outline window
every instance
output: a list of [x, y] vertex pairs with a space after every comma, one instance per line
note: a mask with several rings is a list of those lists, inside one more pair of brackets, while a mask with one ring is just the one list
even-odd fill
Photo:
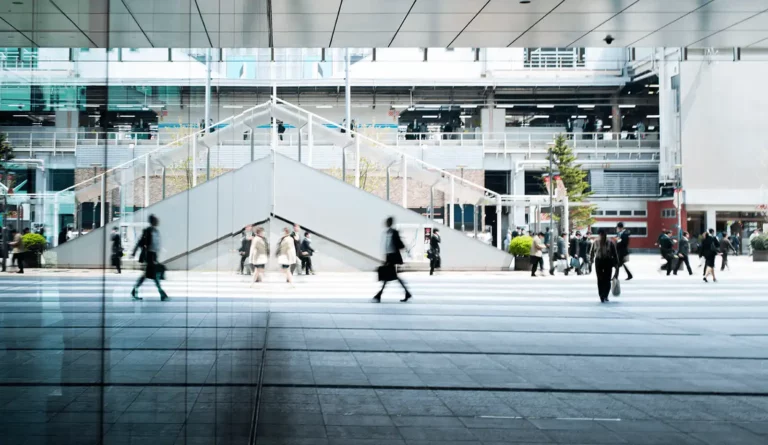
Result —
[[635, 210], [634, 212], [634, 216], [647, 216], [647, 211], [645, 210]]
[[662, 209], [662, 212], [661, 217], [664, 218], [676, 218], [677, 216], [676, 209], [672, 208], [674, 209]]
[[619, 215], [622, 216], [632, 216], [632, 214], [633, 214], [631, 210], [621, 210], [620, 212], [619, 210]]
[[605, 212], [605, 216], [616, 216], [618, 215], [618, 211], [614, 210], [606, 210]]
[[[626, 229], [632, 236], [647, 237], [647, 227], [625, 227], [625, 231]], [[598, 227], [592, 226], [591, 231], [593, 235], [597, 235], [601, 229], [606, 231], [607, 235], [611, 236], [617, 234], [617, 230], [616, 227]]]
[[592, 215], [595, 216], [600, 216], [604, 215], [604, 211], [600, 210], [593, 210]]

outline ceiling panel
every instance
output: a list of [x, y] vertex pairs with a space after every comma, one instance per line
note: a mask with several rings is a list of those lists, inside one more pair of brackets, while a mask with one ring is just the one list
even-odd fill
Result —
[[760, 31], [735, 31], [727, 30], [710, 36], [692, 45], [693, 47], [702, 48], [708, 48], [713, 47], [717, 48], [732, 47], [746, 47], [768, 37], [768, 30]]
[[[263, 48], [269, 46], [269, 34], [266, 32], [220, 32], [211, 35], [211, 39], [213, 40], [213, 47], [228, 48], [248, 48], [259, 47]], [[277, 39], [277, 34], [274, 38]]]
[[24, 32], [29, 31], [39, 31], [66, 32], [77, 31], [77, 29], [71, 21], [66, 18], [63, 14], [57, 12], [55, 13], [27, 14], [23, 13], [3, 14], [2, 18], [20, 31]]
[[392, 31], [392, 34], [399, 28], [404, 18], [404, 14], [340, 14], [338, 18], [338, 22], [336, 26], [336, 32], [379, 32]]
[[[273, 14], [273, 26], [275, 32], [313, 33], [318, 32], [330, 32], [334, 29], [334, 25], [336, 20], [336, 14]], [[263, 30], [269, 30], [266, 25]]]
[[754, 44], [749, 45], [750, 48], [768, 49], [768, 38], [766, 38], [753, 43]]
[[757, 31], [768, 30], [768, 13], [763, 13], [754, 16], [751, 18], [733, 26], [728, 30], [739, 31], [745, 31], [752, 30]]
[[377, 13], [404, 13], [408, 12], [413, 4], [413, 0], [344, 0], [341, 10], [341, 13], [349, 14], [354, 13], [362, 13], [366, 14]]
[[31, 46], [30, 41], [21, 34], [14, 31], [15, 32], [0, 32], [0, 44], [4, 47], [24, 47]]
[[[110, 15], [109, 28], [109, 32], [141, 32], [141, 30], [136, 22], [131, 15], [127, 14], [114, 14]], [[136, 15], [138, 21], [143, 24], [145, 23], [150, 24], [151, 16], [147, 17], [144, 15]], [[169, 28], [173, 28], [170, 25]]]
[[[488, 6], [482, 11], [489, 13], [546, 13], [550, 11], [556, 6], [561, 3], [561, 0], [535, 0], [528, 4], [520, 4], [518, 0], [491, 0]], [[577, 0], [580, 2], [584, 0]]]
[[646, 48], [667, 46], [670, 47], [684, 47], [689, 45], [712, 34], [712, 31], [672, 31], [662, 30], [646, 37], [634, 43], [633, 46]]
[[502, 48], [506, 46], [521, 35], [523, 31], [491, 32], [475, 32], [465, 31], [461, 33], [452, 46], [458, 48]]
[[604, 39], [608, 33], [601, 31], [594, 31], [574, 42], [573, 46], [578, 47], [606, 47], [619, 48], [624, 47], [644, 37], [649, 33], [644, 31], [611, 31], [610, 34], [616, 40], [609, 46], [604, 40]]
[[[246, 13], [242, 14], [223, 14], [219, 15], [211, 14], [203, 14], [203, 18], [206, 26], [209, 32], [216, 32], [220, 31], [229, 32], [268, 32], [268, 18], [266, 14]], [[199, 21], [199, 16], [192, 14], [192, 19], [193, 23]]]
[[[156, 31], [147, 33], [149, 38], [155, 47], [189, 47], [193, 48], [208, 47], [209, 45], [208, 38], [204, 32], [183, 32], [170, 32]], [[218, 35], [215, 34], [210, 37], [214, 38]], [[178, 42], [175, 44], [171, 44], [174, 42]], [[121, 45], [124, 47], [127, 45]]]
[[768, 8], [768, 3], [764, 0], [718, 0], [706, 6], [707, 9], [720, 12], [752, 12], [754, 13], [764, 11]]
[[[130, 48], [141, 48], [150, 46], [146, 37], [140, 32], [109, 32], [109, 47]], [[175, 35], [173, 41], [182, 41], [180, 35]], [[150, 39], [155, 40], [161, 40], [150, 35]], [[106, 42], [102, 45], [98, 45], [101, 47], [106, 46]]]
[[[53, 0], [54, 3], [63, 11], [68, 14], [107, 14], [109, 11], [110, 0]], [[45, 7], [45, 3], [51, 3], [46, 0], [38, 0], [35, 9], [39, 11], [41, 7]], [[30, 4], [32, 2], [26, 1], [22, 3]]]
[[752, 13], [712, 13], [696, 12], [685, 16], [664, 28], [665, 31], [681, 31], [700, 30], [719, 31], [746, 19], [755, 14]]
[[42, 47], [90, 47], [94, 45], [80, 32], [42, 32], [35, 34], [34, 39], [37, 44]]
[[69, 18], [74, 21], [77, 26], [82, 30], [86, 32], [108, 32], [109, 15], [105, 14], [68, 14]]
[[487, 0], [417, 0], [411, 13], [430, 14], [457, 13], [469, 13], [476, 14], [487, 2]]
[[[244, 14], [267, 14], [267, 0], [196, 0], [201, 13]], [[273, 4], [285, 2], [285, 0], [276, 0]], [[298, 9], [293, 12], [304, 12]], [[193, 0], [193, 10], [196, 10]]]
[[541, 32], [531, 31], [522, 35], [512, 46], [517, 47], [564, 47], [576, 40], [584, 34], [583, 32]]
[[617, 13], [639, 1], [640, 0], [590, 0], [586, 1], [582, 0], [566, 0], [566, 2], [559, 6], [555, 12], [560, 13]]
[[645, 31], [650, 32], [661, 28], [669, 24], [683, 15], [682, 13], [635, 13], [625, 12], [610, 20], [596, 29], [596, 31]]
[[[630, 7], [627, 11], [632, 13], [649, 12], [664, 12], [671, 13], [675, 12], [688, 13], [711, 2], [713, 0], [640, 0], [638, 3]], [[730, 0], [714, 0], [717, 1], [732, 1]]]
[[487, 13], [483, 12], [476, 17], [468, 27], [466, 31], [477, 32], [500, 32], [523, 31], [527, 30], [543, 17], [544, 14], [519, 14], [497, 13]]
[[[182, 14], [197, 13], [197, 9], [195, 6], [194, 0], [111, 0], [110, 11], [117, 9], [124, 9], [123, 2], [127, 5], [131, 12], [136, 13], [157, 13]], [[206, 1], [200, 1], [197, 3], [202, 5]], [[218, 4], [218, 0], [214, 1]], [[209, 3], [213, 3], [209, 0]]]
[[535, 31], [578, 31], [587, 32], [592, 30], [604, 22], [612, 18], [616, 14], [610, 13], [552, 13], [544, 17], [532, 30]]
[[394, 31], [380, 32], [340, 32], [337, 27], [337, 30], [333, 37], [333, 42], [332, 46], [338, 48], [354, 47], [379, 48], [385, 48], [388, 46], [394, 35]]
[[277, 47], [295, 48], [310, 47], [322, 47], [327, 46], [331, 38], [331, 30], [323, 32], [274, 32], [274, 45]]
[[272, 2], [273, 13], [276, 14], [299, 13], [332, 13], [337, 14], [341, 0], [278, 0]]
[[466, 27], [468, 22], [473, 18], [474, 14], [416, 14], [410, 13], [402, 26], [401, 32], [454, 32], [454, 38], [456, 34]]
[[423, 48], [426, 47], [446, 47], [456, 36], [457, 32], [405, 32], [401, 30], [396, 36], [392, 46], [397, 47]]

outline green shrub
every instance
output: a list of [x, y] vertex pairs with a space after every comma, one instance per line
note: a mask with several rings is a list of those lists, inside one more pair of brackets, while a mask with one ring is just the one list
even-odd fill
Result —
[[529, 256], [530, 254], [533, 241], [532, 237], [528, 236], [518, 236], [511, 241], [509, 247], [509, 253], [515, 256]]
[[26, 251], [41, 252], [43, 251], [45, 247], [47, 242], [45, 238], [41, 235], [36, 233], [29, 233], [22, 236], [22, 243]]
[[751, 242], [751, 246], [754, 251], [768, 251], [768, 235], [762, 235], [754, 238]]

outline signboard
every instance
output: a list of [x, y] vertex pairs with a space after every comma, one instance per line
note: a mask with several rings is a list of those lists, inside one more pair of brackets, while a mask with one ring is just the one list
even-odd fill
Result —
[[400, 233], [401, 238], [405, 246], [403, 258], [405, 263], [420, 263], [429, 262], [426, 256], [429, 246], [429, 241], [433, 229], [433, 225], [419, 224], [399, 224], [397, 227]]

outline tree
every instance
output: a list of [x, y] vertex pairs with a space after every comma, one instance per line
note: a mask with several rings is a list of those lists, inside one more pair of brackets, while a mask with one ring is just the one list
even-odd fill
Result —
[[[555, 138], [555, 143], [547, 157], [547, 161], [551, 158], [554, 169], [553, 174], [559, 175], [566, 189], [569, 203], [582, 203], [593, 193], [589, 190], [590, 185], [587, 179], [587, 173], [580, 164], [576, 164], [577, 159], [572, 148], [568, 144], [565, 136], [561, 134]], [[595, 206], [589, 205], [578, 205], [569, 207], [569, 224], [568, 231], [575, 227], [588, 227], [596, 222], [592, 215]], [[547, 173], [551, 172], [546, 168]]]
[[[370, 193], [377, 194], [386, 181], [383, 171], [378, 164], [364, 157], [360, 157], [360, 189]], [[354, 185], [355, 181], [355, 173], [354, 166], [347, 168], [346, 183]], [[339, 167], [329, 170], [329, 174], [339, 179], [342, 179], [342, 171]]]
[[[206, 182], [206, 172], [204, 167], [197, 165], [197, 172], [193, 173], [193, 165], [192, 158], [189, 157], [167, 167], [166, 172], [166, 197], [191, 189], [193, 186], [193, 174], [196, 173], [197, 179], [196, 183], [199, 184]], [[210, 169], [210, 180], [226, 173], [226, 169], [215, 167]]]

